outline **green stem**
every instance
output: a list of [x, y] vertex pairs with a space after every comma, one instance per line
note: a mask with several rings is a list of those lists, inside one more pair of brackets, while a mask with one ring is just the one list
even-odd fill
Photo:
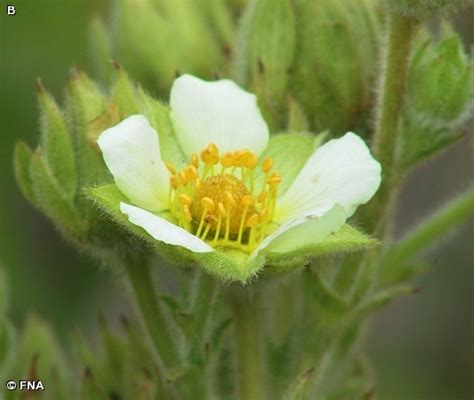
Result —
[[258, 298], [258, 294], [250, 288], [246, 287], [236, 288], [232, 295], [231, 302], [236, 343], [236, 349], [238, 373], [238, 386], [239, 400], [259, 400], [265, 398], [264, 381], [264, 357], [262, 337], [261, 336], [262, 330], [260, 314], [260, 302]]
[[378, 159], [382, 167], [382, 184], [376, 196], [372, 201], [368, 212], [367, 221], [368, 228], [371, 230], [375, 229], [387, 206], [394, 186], [394, 179], [396, 175], [393, 171], [396, 147], [398, 128], [403, 106], [408, 66], [410, 55], [411, 46], [419, 21], [409, 17], [394, 13], [389, 15], [388, 30], [388, 39], [380, 92], [376, 114], [376, 123], [373, 147], [374, 156]]
[[168, 378], [172, 379], [177, 372], [179, 372], [181, 363], [179, 353], [175, 342], [169, 328], [169, 324], [159, 304], [153, 284], [148, 262], [143, 256], [136, 259], [129, 258], [125, 264], [128, 276], [132, 287], [135, 300], [145, 326], [158, 353], [160, 358], [168, 372]]
[[397, 263], [402, 263], [407, 261], [419, 252], [437, 240], [447, 231], [466, 221], [474, 216], [474, 188], [473, 188], [448, 204], [440, 210], [436, 212], [414, 229], [404, 238], [400, 241], [388, 252], [384, 263], [386, 268], [387, 264]]

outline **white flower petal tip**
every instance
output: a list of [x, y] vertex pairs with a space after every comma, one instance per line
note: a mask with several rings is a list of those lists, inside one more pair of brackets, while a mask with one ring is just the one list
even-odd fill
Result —
[[175, 80], [171, 92], [170, 100], [171, 116], [178, 140], [186, 155], [198, 154], [211, 143], [215, 144], [221, 152], [226, 152], [244, 149], [248, 149], [258, 155], [266, 148], [269, 138], [269, 131], [258, 107], [256, 96], [243, 90], [231, 80], [222, 80], [211, 82], [207, 82], [190, 75], [183, 75]]
[[276, 222], [281, 224], [287, 221], [309, 213], [320, 215], [324, 214], [336, 204], [342, 205], [346, 212], [346, 216], [350, 217], [359, 205], [364, 204], [369, 201], [379, 188], [381, 180], [381, 167], [378, 161], [374, 159], [364, 141], [356, 134], [348, 132], [343, 137], [329, 141], [317, 149], [314, 154], [310, 157], [290, 187], [279, 199], [275, 217]]
[[344, 224], [346, 220], [346, 214], [344, 208], [336, 203], [328, 212], [323, 215], [311, 214], [288, 221], [264, 239], [251, 255], [251, 258], [255, 258], [261, 251], [281, 253], [286, 252], [290, 252], [322, 242], [330, 235], [337, 232]]
[[122, 202], [120, 205], [121, 212], [126, 215], [130, 222], [141, 227], [156, 240], [172, 245], [183, 247], [195, 253], [205, 253], [212, 252], [215, 250], [202, 240], [180, 227], [160, 217], [145, 210]]
[[158, 134], [151, 126], [146, 118], [142, 115], [133, 115], [101, 133], [97, 141], [109, 170], [112, 174], [118, 187], [134, 204], [152, 211], [161, 211], [168, 208], [169, 174], [161, 158]]

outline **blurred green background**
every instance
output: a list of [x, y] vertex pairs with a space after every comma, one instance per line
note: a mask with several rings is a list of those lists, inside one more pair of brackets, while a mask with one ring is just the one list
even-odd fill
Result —
[[[100, 311], [117, 316], [126, 305], [112, 273], [100, 268], [84, 256], [78, 255], [71, 245], [65, 242], [42, 215], [28, 205], [15, 185], [12, 168], [12, 153], [15, 140], [22, 139], [34, 147], [37, 141], [37, 107], [34, 88], [36, 78], [41, 77], [45, 85], [59, 100], [63, 100], [63, 90], [71, 66], [77, 66], [91, 72], [92, 61], [88, 49], [87, 27], [92, 15], [106, 13], [107, 0], [17, 0], [9, 2], [17, 7], [16, 16], [7, 16], [4, 6], [0, 9], [0, 245], [0, 263], [6, 270], [10, 288], [11, 318], [20, 326], [28, 313], [36, 313], [51, 324], [66, 346], [71, 328], [92, 329]], [[379, 399], [386, 400], [468, 400], [474, 393], [472, 382], [473, 372], [472, 336], [474, 319], [472, 291], [474, 255], [473, 246], [474, 229], [471, 222], [423, 257], [433, 265], [430, 272], [418, 280], [419, 293], [395, 303], [374, 319], [367, 346], [377, 372]], [[396, 230], [398, 235], [454, 195], [461, 192], [473, 179], [473, 141], [471, 136], [411, 174], [403, 191], [398, 209]], [[454, 18], [457, 29], [462, 33], [469, 47], [474, 39], [472, 23], [474, 16], [472, 10]]]

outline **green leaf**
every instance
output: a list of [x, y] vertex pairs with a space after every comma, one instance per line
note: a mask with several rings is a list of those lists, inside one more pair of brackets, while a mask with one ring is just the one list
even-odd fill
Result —
[[30, 174], [30, 165], [33, 154], [33, 152], [25, 142], [20, 141], [16, 143], [14, 151], [14, 164], [15, 176], [20, 189], [25, 197], [30, 203], [35, 204], [33, 185]]
[[40, 81], [38, 81], [38, 97], [40, 112], [40, 132], [41, 130], [40, 142], [44, 156], [44, 161], [52, 175], [58, 183], [64, 197], [73, 200], [77, 189], [77, 180], [75, 162], [75, 157], [71, 135], [67, 126], [65, 118], [51, 95], [45, 91]]
[[41, 149], [38, 149], [32, 156], [30, 167], [30, 174], [33, 184], [34, 197], [38, 205], [49, 218], [58, 226], [62, 229], [71, 233], [80, 234], [83, 228], [83, 222], [77, 212], [70, 198], [59, 185], [48, 168], [44, 161]]

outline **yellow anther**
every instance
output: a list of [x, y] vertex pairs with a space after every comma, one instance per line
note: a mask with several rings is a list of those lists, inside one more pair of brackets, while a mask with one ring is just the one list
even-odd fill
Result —
[[245, 167], [250, 168], [248, 169], [253, 169], [256, 167], [257, 163], [257, 156], [253, 153], [249, 152], [245, 158]]
[[181, 185], [186, 186], [186, 185], [188, 181], [187, 176], [185, 172], [186, 171], [181, 171], [177, 174], [178, 178], [178, 184]]
[[249, 150], [245, 149], [246, 150], [242, 150], [234, 152], [234, 166], [238, 167], [242, 167], [245, 166], [246, 159], [250, 153]]
[[269, 214], [269, 210], [266, 208], [264, 208], [260, 211], [259, 216], [259, 222], [262, 223], [266, 222], [267, 218]]
[[170, 176], [170, 185], [172, 189], [176, 190], [178, 187], [178, 180], [176, 176], [175, 175], [171, 175], [173, 176]]
[[185, 194], [180, 194], [178, 197], [179, 202], [184, 206], [188, 206], [188, 209], [192, 202], [191, 198]]
[[225, 192], [226, 202], [227, 200], [227, 205], [228, 205], [233, 208], [237, 205], [236, 201], [233, 195], [229, 192]]
[[195, 181], [195, 190], [198, 191], [200, 190], [201, 185], [201, 181], [198, 177]]
[[259, 216], [258, 214], [254, 214], [248, 218], [246, 225], [246, 227], [252, 227], [256, 225], [259, 221]]
[[209, 153], [209, 154], [218, 159], [219, 159], [219, 152], [217, 146], [215, 144], [211, 143], [208, 147], [207, 149]]
[[204, 163], [210, 165], [215, 165], [219, 160], [218, 152], [217, 154], [210, 153], [212, 152], [209, 150], [210, 146], [208, 148], [204, 150], [201, 154], [201, 158]]
[[170, 173], [171, 174], [173, 175], [176, 174], [176, 170], [172, 164], [170, 163], [166, 163], [166, 167]]
[[277, 184], [281, 182], [281, 176], [279, 172], [275, 172], [267, 179], [267, 183], [270, 185], [272, 185]]
[[273, 159], [269, 157], [265, 159], [262, 165], [262, 169], [264, 173], [268, 173], [271, 169], [273, 165]]
[[268, 192], [264, 191], [262, 192], [258, 195], [257, 200], [260, 203], [264, 203], [268, 195]]
[[196, 168], [198, 168], [199, 164], [199, 159], [197, 155], [195, 154], [194, 153], [191, 157], [191, 165], [192, 165]]
[[213, 200], [208, 197], [203, 197], [201, 200], [201, 205], [204, 210], [212, 213], [215, 209], [215, 204]]
[[253, 203], [253, 199], [251, 195], [246, 195], [242, 197], [242, 203], [246, 206], [251, 206]]
[[232, 154], [230, 153], [226, 153], [221, 157], [220, 161], [223, 167], [228, 168], [233, 166], [234, 164], [234, 158]]
[[194, 165], [190, 165], [185, 168], [185, 171], [188, 181], [191, 181], [198, 178], [198, 173], [197, 169]]
[[187, 205], [184, 205], [183, 208], [184, 215], [187, 222], [191, 222], [192, 220], [192, 215], [190, 209], [191, 208]]
[[218, 210], [220, 214], [222, 217], [226, 217], [226, 213], [227, 214], [224, 206], [220, 201], [218, 204]]

